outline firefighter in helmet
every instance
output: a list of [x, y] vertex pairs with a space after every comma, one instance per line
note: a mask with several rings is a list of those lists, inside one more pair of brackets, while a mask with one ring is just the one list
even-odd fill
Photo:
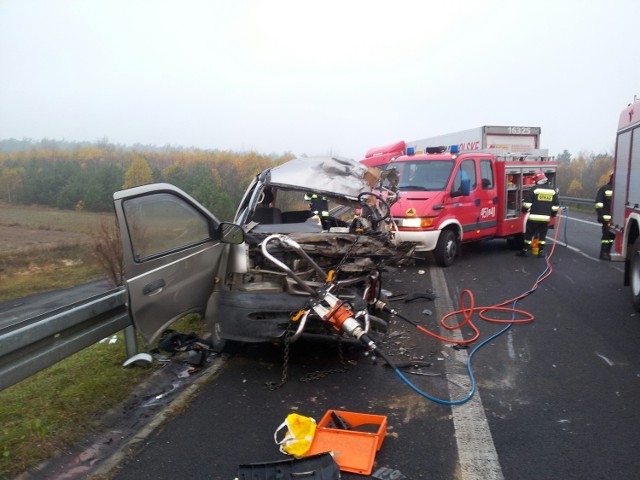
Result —
[[329, 217], [328, 199], [326, 197], [312, 193], [305, 193], [304, 199], [309, 203], [309, 207], [312, 215], [318, 215], [321, 219]]
[[615, 235], [610, 229], [611, 223], [611, 198], [613, 193], [612, 184], [613, 172], [611, 172], [609, 176], [608, 182], [600, 187], [597, 193], [595, 201], [595, 210], [596, 208], [598, 222], [601, 223], [602, 229], [600, 254], [599, 258], [607, 261], [611, 260], [611, 250]]
[[529, 189], [525, 190], [523, 200], [522, 211], [529, 214], [526, 225], [523, 248], [517, 255], [524, 257], [528, 256], [529, 251], [531, 248], [533, 238], [537, 236], [539, 244], [539, 250], [538, 257], [545, 257], [544, 253], [545, 241], [549, 223], [557, 214], [559, 210], [559, 201], [558, 192], [554, 189], [547, 186], [548, 180], [546, 176], [543, 172], [539, 171], [533, 174], [532, 178], [534, 185]]

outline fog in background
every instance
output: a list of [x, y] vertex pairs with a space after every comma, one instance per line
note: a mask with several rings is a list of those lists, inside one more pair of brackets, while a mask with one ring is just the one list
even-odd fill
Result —
[[105, 138], [116, 144], [166, 145], [264, 153], [333, 154], [359, 159], [371, 147], [487, 125], [541, 126], [542, 144], [554, 156], [566, 149], [574, 155], [580, 152], [612, 153], [619, 112], [640, 93], [639, 33], [640, 4], [637, 0], [595, 1], [430, 1], [174, 0], [0, 0], [0, 139], [45, 138], [70, 141], [94, 141]]

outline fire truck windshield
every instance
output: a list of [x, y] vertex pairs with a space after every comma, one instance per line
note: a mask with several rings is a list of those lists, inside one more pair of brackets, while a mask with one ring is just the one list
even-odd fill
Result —
[[445, 189], [448, 183], [455, 162], [451, 160], [423, 160], [421, 161], [398, 162], [392, 165], [399, 173], [400, 180], [398, 187], [400, 190], [409, 191], [423, 190], [424, 191], [441, 191]]

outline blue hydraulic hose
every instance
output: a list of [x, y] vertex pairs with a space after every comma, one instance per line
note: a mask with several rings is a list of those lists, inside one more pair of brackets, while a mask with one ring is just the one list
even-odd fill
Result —
[[[514, 325], [510, 322], [506, 327], [477, 345], [470, 353], [467, 360], [467, 370], [471, 383], [471, 387], [467, 396], [459, 400], [455, 400], [451, 401], [438, 398], [428, 394], [412, 383], [392, 362], [384, 353], [376, 349], [379, 355], [392, 367], [394, 371], [400, 378], [404, 382], [413, 390], [420, 395], [436, 403], [444, 405], [460, 405], [465, 403], [471, 399], [475, 393], [477, 386], [471, 366], [472, 359], [478, 350], [488, 343], [504, 333]], [[537, 277], [534, 286], [516, 299], [512, 305], [514, 309], [519, 300], [531, 294], [537, 289], [540, 282], [550, 269], [549, 257], [545, 254], [546, 269]], [[512, 318], [514, 320], [515, 312], [512, 312]]]

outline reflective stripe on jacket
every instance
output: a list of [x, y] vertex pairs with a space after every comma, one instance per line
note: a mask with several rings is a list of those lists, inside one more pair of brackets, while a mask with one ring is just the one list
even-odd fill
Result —
[[613, 192], [611, 182], [610, 182], [600, 187], [597, 193], [595, 202], [595, 206], [599, 221], [609, 222], [611, 219], [611, 200]]
[[523, 211], [529, 212], [529, 220], [541, 222], [549, 222], [552, 217], [555, 217], [559, 209], [559, 202], [558, 195], [555, 189], [538, 186], [530, 190], [525, 191], [523, 202]]

